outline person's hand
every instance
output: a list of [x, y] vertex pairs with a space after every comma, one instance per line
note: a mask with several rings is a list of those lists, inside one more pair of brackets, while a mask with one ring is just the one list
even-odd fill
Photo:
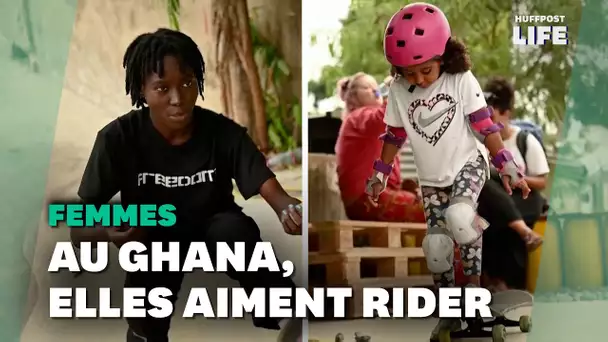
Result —
[[497, 169], [502, 180], [503, 186], [508, 194], [512, 196], [512, 189], [518, 188], [522, 190], [522, 196], [525, 200], [530, 193], [530, 189], [525, 179], [524, 174], [519, 166], [515, 162], [512, 154], [507, 149], [502, 149], [493, 160], [493, 164]]
[[385, 176], [377, 171], [374, 171], [374, 175], [367, 180], [365, 191], [368, 196], [368, 202], [374, 207], [378, 207], [378, 200], [381, 193], [385, 190], [386, 186], [386, 180], [387, 176]]
[[[144, 229], [140, 229], [129, 227], [113, 227], [109, 228], [103, 227], [95, 227], [91, 228], [85, 228], [71, 229], [70, 233], [73, 246], [76, 248], [80, 248], [80, 243], [85, 242], [92, 242], [97, 241], [114, 243], [118, 249], [119, 248], [126, 243], [132, 241], [141, 241], [144, 235]], [[84, 272], [80, 271], [74, 274], [74, 278], [79, 276]], [[97, 246], [94, 243], [93, 246]]]
[[525, 200], [526, 199], [531, 191], [524, 177], [520, 177], [517, 181], [513, 182], [511, 176], [507, 175], [502, 175], [501, 178], [505, 189], [509, 195], [512, 195], [512, 189], [518, 188], [522, 190], [522, 196]]
[[128, 242], [135, 241], [142, 241], [145, 234], [145, 230], [141, 228], [125, 227], [114, 227], [110, 228], [106, 228], [107, 233], [109, 241], [113, 243], [119, 248], [123, 245]]
[[301, 235], [302, 231], [302, 205], [300, 201], [294, 198], [293, 197], [294, 203], [288, 204], [286, 208], [281, 211], [280, 218], [284, 230], [287, 234], [294, 235]]

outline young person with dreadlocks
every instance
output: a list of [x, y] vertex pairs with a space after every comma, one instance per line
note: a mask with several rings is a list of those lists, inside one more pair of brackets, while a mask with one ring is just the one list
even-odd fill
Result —
[[[99, 131], [77, 194], [86, 203], [98, 205], [106, 203], [120, 191], [122, 204], [172, 204], [176, 207], [177, 225], [170, 228], [71, 229], [71, 235], [75, 245], [83, 241], [110, 241], [119, 246], [129, 241], [140, 241], [144, 243], [178, 241], [186, 245], [179, 250], [187, 250], [187, 244], [193, 241], [205, 241], [213, 257], [216, 242], [246, 242], [247, 258], [250, 258], [255, 244], [261, 241], [260, 230], [252, 218], [246, 216], [235, 202], [233, 195], [233, 178], [245, 200], [259, 193], [276, 212], [287, 234], [299, 234], [301, 230], [301, 202], [288, 195], [268, 168], [264, 157], [250, 138], [245, 129], [224, 116], [195, 105], [198, 95], [203, 96], [205, 69], [205, 62], [195, 42], [185, 34], [167, 29], [160, 29], [155, 32], [140, 35], [127, 47], [122, 66], [126, 69], [126, 91], [136, 109], [116, 119]], [[139, 319], [128, 319], [127, 341], [167, 342], [170, 320], [147, 317]], [[168, 287], [174, 295], [180, 290], [184, 274], [177, 272], [136, 272], [126, 274], [125, 287]], [[280, 274], [266, 271], [243, 273], [232, 270], [226, 273], [250, 293], [253, 288], [295, 287], [294, 283]], [[280, 330], [279, 341], [297, 341], [301, 335], [301, 322], [294, 320], [279, 320], [254, 317], [254, 326]], [[147, 301], [145, 307], [152, 307]]]

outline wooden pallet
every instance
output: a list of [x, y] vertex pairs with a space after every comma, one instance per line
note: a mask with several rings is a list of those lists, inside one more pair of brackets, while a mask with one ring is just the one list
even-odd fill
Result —
[[426, 225], [417, 223], [401, 223], [354, 221], [344, 221], [327, 222], [311, 224], [309, 228], [309, 280], [310, 284], [334, 285], [354, 284], [369, 278], [380, 278], [384, 279], [399, 278], [429, 274], [421, 246], [423, 236], [426, 232]]
[[[364, 247], [353, 249], [347, 252], [332, 254], [309, 253], [309, 280], [324, 285], [332, 285], [355, 284], [366, 278], [400, 278], [427, 272], [422, 248], [418, 247], [410, 248], [390, 248]], [[417, 262], [419, 271], [409, 272], [416, 267], [412, 267]]]
[[353, 249], [362, 247], [401, 248], [415, 247], [420, 245], [423, 237], [426, 232], [426, 224], [422, 223], [400, 223], [357, 221], [342, 220], [340, 221], [314, 223], [309, 225], [308, 233], [309, 247], [309, 252], [313, 252], [333, 254], [339, 252], [346, 252]]

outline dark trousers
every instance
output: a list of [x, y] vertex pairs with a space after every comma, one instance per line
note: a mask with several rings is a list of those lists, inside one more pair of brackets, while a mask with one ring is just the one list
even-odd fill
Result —
[[543, 205], [539, 199], [540, 194], [533, 194], [526, 200], [521, 200], [521, 192], [517, 191], [511, 196], [507, 194], [499, 180], [491, 179], [485, 183], [479, 198], [478, 214], [489, 222], [490, 226], [483, 234], [483, 250], [482, 263], [483, 273], [493, 278], [501, 279], [512, 289], [526, 289], [528, 254], [526, 243], [519, 234], [507, 225], [511, 222], [517, 220], [523, 220], [529, 227], [533, 227], [540, 216]]
[[[262, 241], [259, 228], [253, 219], [238, 210], [219, 213], [209, 219], [200, 230], [193, 229], [180, 231], [172, 236], [173, 240], [178, 239], [183, 242], [180, 248], [182, 261], [187, 253], [189, 241], [205, 241], [212, 260], [214, 260], [216, 251], [215, 244], [219, 242], [245, 242], [246, 248], [247, 266], [256, 243]], [[168, 333], [170, 328], [171, 318], [160, 319], [151, 317], [144, 318], [131, 318], [127, 319], [130, 328], [127, 334], [127, 342], [169, 342]], [[138, 272], [134, 273], [127, 273], [125, 287], [142, 287], [149, 290], [158, 287], [167, 287], [172, 291], [173, 295], [170, 299], [174, 304], [177, 299], [177, 294], [181, 287], [184, 273], [178, 272]], [[285, 287], [296, 288], [290, 277], [285, 279], [281, 274], [264, 270], [257, 272], [238, 272], [230, 269], [226, 274], [231, 278], [239, 282], [240, 286], [245, 289], [249, 295], [254, 288]], [[254, 318], [254, 325], [262, 328], [279, 330], [278, 319]], [[171, 241], [172, 239], [165, 235], [161, 241]], [[146, 309], [153, 307], [146, 300]], [[160, 235], [154, 233], [156, 241]], [[173, 228], [162, 228], [166, 230]]]

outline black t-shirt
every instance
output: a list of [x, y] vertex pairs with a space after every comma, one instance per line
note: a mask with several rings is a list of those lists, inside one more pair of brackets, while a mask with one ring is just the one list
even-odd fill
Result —
[[195, 107], [193, 115], [194, 130], [191, 138], [184, 144], [177, 146], [170, 145], [152, 125], [148, 108], [132, 111], [116, 119], [99, 131], [79, 188], [78, 195], [85, 203], [98, 204], [106, 203], [120, 191], [122, 204], [171, 204], [176, 207], [177, 227], [188, 228], [199, 225], [206, 219], [219, 212], [240, 209], [234, 201], [232, 180], [234, 179], [243, 197], [247, 199], [257, 194], [262, 184], [276, 175], [266, 166], [265, 158], [248, 135], [245, 128], [224, 116], [203, 108]]

